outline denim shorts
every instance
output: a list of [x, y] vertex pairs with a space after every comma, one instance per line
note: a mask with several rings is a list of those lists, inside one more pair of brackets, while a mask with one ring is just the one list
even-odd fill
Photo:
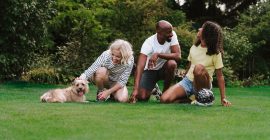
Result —
[[190, 80], [186, 77], [185, 77], [177, 84], [184, 88], [185, 91], [187, 96], [188, 97], [194, 94], [195, 92], [192, 81]]
[[[193, 85], [193, 82], [186, 77], [185, 77], [178, 83], [177, 84], [183, 87], [186, 93], [187, 97], [189, 97], [195, 93], [195, 89]], [[210, 91], [212, 88], [212, 83], [210, 83]]]

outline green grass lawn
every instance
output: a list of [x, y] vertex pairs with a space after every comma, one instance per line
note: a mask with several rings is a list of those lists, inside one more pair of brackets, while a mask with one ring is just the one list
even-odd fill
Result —
[[218, 89], [214, 89], [216, 98], [216, 103], [211, 107], [202, 107], [186, 104], [160, 104], [153, 97], [149, 102], [133, 104], [109, 102], [98, 103], [94, 101], [95, 88], [90, 86], [90, 94], [86, 95], [90, 103], [40, 103], [39, 98], [48, 89], [66, 86], [54, 85], [15, 83], [10, 83], [0, 84], [0, 140], [41, 139], [55, 140], [60, 139], [68, 140], [69, 139], [99, 139], [114, 139], [118, 140], [143, 139], [175, 139], [188, 140], [192, 139], [205, 140], [229, 140], [233, 139], [240, 140], [261, 140], [270, 139], [270, 87], [250, 88], [227, 88], [227, 94], [228, 98], [234, 105], [230, 107], [222, 107], [220, 104], [220, 98]]

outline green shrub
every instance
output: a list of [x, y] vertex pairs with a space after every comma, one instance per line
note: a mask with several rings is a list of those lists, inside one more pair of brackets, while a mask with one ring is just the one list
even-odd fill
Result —
[[67, 76], [58, 72], [57, 71], [55, 68], [35, 68], [31, 70], [23, 75], [21, 79], [24, 81], [39, 83], [59, 84], [64, 84], [68, 83], [74, 79], [75, 78], [71, 76]]
[[225, 66], [227, 67], [231, 67], [232, 71], [233, 69], [233, 74], [239, 77], [240, 74], [242, 74], [241, 72], [246, 70], [246, 68], [248, 61], [249, 54], [250, 54], [252, 50], [252, 46], [247, 37], [243, 36], [240, 34], [228, 28], [225, 28], [224, 31], [224, 57], [223, 61]]
[[264, 77], [266, 76], [264, 75], [259, 75], [257, 74], [253, 76], [248, 78], [249, 79], [244, 79], [243, 82], [243, 86], [246, 87], [256, 86], [269, 85], [269, 77], [268, 79]]
[[186, 23], [178, 27], [174, 28], [175, 31], [178, 37], [179, 42], [181, 49], [181, 58], [180, 65], [177, 67], [184, 68], [185, 70], [188, 61], [187, 60], [187, 56], [188, 58], [189, 51], [194, 42], [195, 36], [196, 38], [196, 33], [194, 29], [193, 31], [190, 23]]
[[47, 20], [52, 17], [55, 9], [53, 8], [54, 0], [6, 0], [0, 2], [1, 7], [0, 12], [0, 48], [0, 79], [10, 80], [11, 79], [15, 79], [21, 76], [22, 73], [28, 70], [30, 65], [36, 62], [32, 61], [36, 53], [44, 53], [50, 44], [48, 37], [47, 26]]

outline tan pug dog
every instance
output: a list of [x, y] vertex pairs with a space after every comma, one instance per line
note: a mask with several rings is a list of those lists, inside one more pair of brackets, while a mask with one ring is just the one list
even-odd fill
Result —
[[43, 102], [57, 102], [61, 103], [68, 102], [87, 102], [84, 94], [88, 92], [89, 90], [88, 82], [87, 80], [75, 79], [70, 87], [63, 89], [58, 89], [50, 90], [45, 93], [40, 97], [40, 101]]

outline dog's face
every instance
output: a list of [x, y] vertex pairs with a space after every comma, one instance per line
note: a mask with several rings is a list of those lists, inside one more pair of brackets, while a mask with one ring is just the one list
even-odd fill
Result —
[[82, 96], [89, 91], [88, 81], [87, 80], [75, 79], [72, 84], [73, 89], [72, 87], [72, 89], [75, 94], [79, 96]]

